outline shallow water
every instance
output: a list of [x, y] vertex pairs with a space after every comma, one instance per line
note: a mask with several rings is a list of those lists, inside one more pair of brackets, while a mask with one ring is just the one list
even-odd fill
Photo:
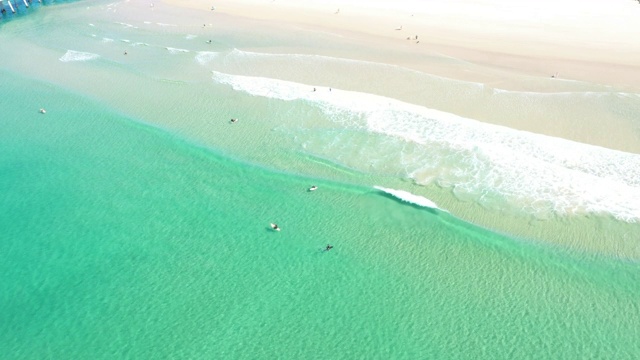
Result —
[[[624, 205], [603, 189], [600, 211], [553, 212], [540, 220], [505, 197], [484, 193], [481, 199], [443, 184], [412, 185], [408, 165], [425, 166], [420, 143], [371, 130], [372, 120], [357, 107], [369, 110], [385, 101], [393, 107], [417, 107], [415, 114], [442, 108], [383, 94], [357, 79], [340, 86], [315, 81], [302, 70], [274, 84], [280, 60], [266, 64], [235, 48], [236, 38], [210, 35], [216, 42], [208, 45], [197, 29], [173, 29], [166, 18], [132, 24], [111, 19], [126, 3], [111, 5], [51, 7], [0, 27], [8, 67], [1, 72], [3, 95], [0, 101], [0, 191], [2, 195], [0, 249], [1, 304], [0, 339], [8, 358], [338, 358], [549, 358], [634, 358], [638, 357], [640, 272], [637, 262], [624, 260], [638, 254], [637, 223], [614, 218], [616, 206]], [[621, 160], [637, 161], [637, 155], [550, 138], [541, 149], [554, 153], [551, 146], [591, 155], [574, 166], [587, 174], [599, 158], [611, 158], [616, 166], [590, 176], [631, 187], [620, 192], [633, 199], [637, 179]], [[373, 188], [404, 189], [432, 200], [448, 212], [412, 204]], [[440, 132], [451, 117], [481, 133], [495, 128], [434, 111], [432, 127]], [[544, 141], [534, 135], [503, 129], [495, 132], [512, 142]], [[346, 70], [379, 66], [327, 59]], [[252, 90], [239, 89], [238, 75], [247, 76]], [[402, 192], [391, 192], [421, 204], [431, 204]], [[634, 112], [638, 103], [629, 95], [630, 102], [624, 113]], [[449, 152], [447, 145], [428, 147], [428, 151]], [[452, 169], [466, 159], [445, 161]], [[279, 223], [282, 232], [270, 231], [271, 222]], [[38, 31], [31, 25], [47, 20]], [[547, 194], [563, 189], [549, 186]], [[471, 93], [476, 85], [462, 84]]]

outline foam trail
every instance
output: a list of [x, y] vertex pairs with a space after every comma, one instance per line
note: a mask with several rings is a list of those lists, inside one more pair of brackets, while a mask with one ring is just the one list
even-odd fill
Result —
[[204, 65], [212, 61], [219, 56], [219, 53], [215, 52], [201, 51], [203, 52], [198, 52], [196, 56], [195, 57], [196, 60], [199, 64]]
[[424, 197], [417, 195], [411, 193], [403, 190], [399, 190], [381, 187], [382, 186], [374, 186], [374, 188], [378, 190], [393, 196], [403, 201], [423, 207], [431, 208], [436, 209], [447, 212], [447, 211], [438, 207], [436, 203]]
[[167, 47], [164, 48], [169, 51], [172, 54], [186, 53], [190, 52], [189, 50], [177, 48]]
[[99, 55], [92, 53], [75, 51], [73, 50], [68, 50], [63, 56], [58, 59], [63, 62], [86, 61], [95, 59], [99, 57]]
[[[345, 127], [383, 138], [383, 149], [369, 149], [353, 148], [362, 145], [349, 138], [341, 144], [320, 145], [323, 155], [359, 153], [361, 169], [367, 170], [370, 163], [375, 163], [379, 170], [401, 171], [417, 183], [425, 185], [433, 183], [452, 190], [459, 199], [475, 201], [489, 208], [504, 209], [517, 209], [543, 219], [555, 214], [560, 216], [592, 214], [609, 215], [626, 222], [640, 222], [640, 155], [600, 147], [485, 123], [475, 120], [377, 95], [336, 89], [317, 88], [314, 92], [314, 86], [274, 79], [233, 75], [213, 72], [213, 80], [252, 95], [287, 101], [301, 101], [321, 109], [328, 119]], [[351, 131], [339, 135], [345, 138]], [[370, 158], [374, 152], [378, 158]]]

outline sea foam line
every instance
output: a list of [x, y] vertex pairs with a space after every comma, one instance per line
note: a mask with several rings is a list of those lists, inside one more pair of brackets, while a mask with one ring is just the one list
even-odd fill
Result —
[[[291, 54], [269, 53], [263, 53], [247, 51], [235, 48], [225, 55], [225, 59], [234, 60], [232, 61], [245, 60], [250, 62], [261, 61], [273, 61], [282, 62], [287, 60], [296, 62], [296, 64], [306, 64], [311, 68], [325, 63], [348, 64], [355, 66], [370, 66], [379, 68], [382, 71], [399, 71], [431, 79], [435, 79], [445, 81], [449, 84], [456, 84], [473, 87], [483, 91], [487, 86], [482, 83], [445, 77], [427, 73], [397, 65], [369, 61], [344, 58], [340, 58], [314, 54], [303, 54], [295, 53]], [[496, 95], [508, 94], [513, 95], [547, 97], [568, 96], [572, 95], [577, 96], [581, 96], [598, 97], [612, 94], [608, 91], [563, 91], [543, 92], [511, 90], [496, 88], [489, 88], [492, 93]], [[436, 54], [437, 56], [460, 61], [472, 66], [473, 64], [459, 59], [440, 54]], [[632, 93], [620, 93], [617, 95], [637, 95]]]
[[485, 85], [482, 83], [448, 78], [432, 74], [426, 73], [396, 65], [363, 60], [350, 59], [346, 58], [340, 58], [314, 54], [300, 54], [296, 53], [290, 54], [268, 53], [262, 53], [246, 51], [235, 48], [225, 55], [232, 60], [245, 59], [252, 61], [269, 60], [279, 61], [294, 60], [298, 63], [309, 64], [310, 67], [317, 66], [316, 64], [328, 63], [347, 64], [357, 66], [371, 66], [376, 67], [384, 71], [388, 70], [395, 71], [403, 71], [412, 74], [427, 77], [433, 79], [438, 79], [459, 84], [464, 84], [482, 89]]
[[[640, 155], [528, 132], [491, 124], [377, 95], [336, 89], [313, 91], [314, 86], [275, 79], [234, 75], [213, 72], [213, 79], [217, 82], [230, 85], [233, 89], [257, 96], [288, 101], [303, 101], [321, 109], [328, 118], [348, 128], [354, 128], [394, 139], [397, 146], [386, 151], [385, 166], [402, 168], [408, 176], [420, 184], [434, 183], [453, 190], [456, 196], [486, 205], [500, 202], [543, 218], [550, 215], [591, 214], [611, 215], [620, 220], [640, 223]], [[402, 152], [406, 144], [412, 144], [414, 148], [410, 155]], [[344, 153], [350, 149], [340, 149]]]

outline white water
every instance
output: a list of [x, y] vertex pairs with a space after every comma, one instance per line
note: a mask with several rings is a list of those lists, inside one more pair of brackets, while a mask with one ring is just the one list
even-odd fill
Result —
[[374, 188], [383, 192], [391, 195], [403, 201], [420, 206], [434, 209], [438, 209], [443, 211], [447, 211], [440, 208], [437, 204], [430, 200], [424, 197], [417, 195], [411, 193], [403, 190], [392, 189], [379, 186], [374, 186]]
[[92, 53], [76, 51], [72, 50], [68, 50], [63, 56], [58, 59], [63, 62], [86, 61], [96, 59], [100, 56], [99, 55]]
[[[372, 94], [316, 87], [310, 85], [267, 78], [232, 75], [212, 72], [215, 81], [251, 95], [287, 101], [301, 101], [321, 109], [327, 117], [346, 129], [355, 129], [386, 137], [391, 140], [384, 163], [385, 167], [401, 167], [407, 176], [421, 184], [434, 183], [451, 189], [460, 199], [476, 201], [487, 206], [519, 208], [543, 219], [551, 215], [592, 214], [611, 215], [618, 219], [631, 222], [640, 221], [640, 155], [628, 153], [490, 124]], [[381, 153], [380, 149], [372, 149], [371, 153]], [[343, 147], [342, 153], [351, 151]], [[373, 162], [381, 159], [366, 159]]]

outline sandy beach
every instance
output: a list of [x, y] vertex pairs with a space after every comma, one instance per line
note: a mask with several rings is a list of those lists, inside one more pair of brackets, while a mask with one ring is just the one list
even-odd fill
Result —
[[[301, 50], [323, 55], [364, 60], [395, 65], [447, 78], [480, 83], [491, 88], [538, 93], [560, 93], [573, 91], [576, 84], [583, 87], [592, 85], [595, 92], [611, 86], [624, 93], [637, 93], [640, 88], [640, 45], [635, 34], [640, 33], [640, 5], [631, 1], [604, 2], [567, 0], [557, 3], [550, 1], [534, 2], [519, 0], [505, 3], [495, 0], [461, 0], [445, 2], [417, 2], [413, 1], [383, 2], [336, 1], [311, 4], [293, 0], [261, 1], [251, 0], [211, 2], [196, 0], [180, 1], [166, 0], [167, 5], [198, 10], [194, 23], [203, 23], [216, 30], [238, 30], [256, 27], [274, 29], [300, 39]], [[487, 122], [513, 128], [631, 152], [640, 152], [640, 132], [637, 125], [601, 116], [589, 119], [589, 110], [579, 122], [566, 122], [550, 117], [523, 117], [513, 118], [452, 103], [442, 109]], [[304, 36], [324, 34], [329, 44], [320, 48], [304, 49]], [[412, 88], [386, 94], [398, 98], [412, 91]], [[423, 101], [418, 94], [406, 95], [405, 99], [417, 103]], [[433, 56], [451, 59], [449, 63], [428, 60]], [[349, 46], [360, 47], [355, 51], [350, 51]]]
[[[224, 14], [276, 23], [294, 25], [311, 30], [324, 31], [366, 42], [390, 52], [399, 51], [405, 54], [419, 54], [440, 53], [482, 65], [507, 69], [535, 76], [550, 76], [557, 74], [559, 79], [628, 86], [636, 89], [640, 81], [640, 44], [637, 40], [640, 24], [637, 20], [640, 10], [640, 5], [631, 1], [617, 1], [611, 2], [564, 0], [560, 2], [548, 1], [535, 2], [518, 0], [505, 3], [498, 0], [461, 0], [441, 2], [393, 1], [335, 1], [312, 4], [294, 0], [245, 0], [214, 3], [215, 10], [210, 9], [211, 2], [199, 0], [175, 1], [167, 0], [173, 6], [200, 9], [214, 19], [211, 15]], [[420, 67], [419, 63], [404, 57], [400, 59], [388, 58], [389, 62]], [[459, 78], [465, 79], [465, 74], [458, 74]]]

